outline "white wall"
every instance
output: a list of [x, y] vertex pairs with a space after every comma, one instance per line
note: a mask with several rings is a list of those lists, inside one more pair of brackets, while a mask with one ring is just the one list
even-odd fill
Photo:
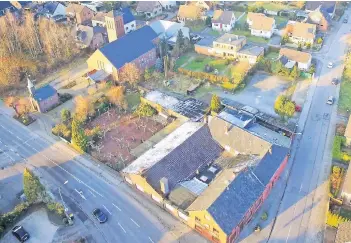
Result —
[[100, 26], [105, 27], [106, 25], [105, 21], [92, 20], [92, 25], [93, 27], [98, 26]]
[[53, 17], [58, 15], [62, 15], [66, 16], [66, 7], [60, 3], [59, 3], [55, 11], [52, 16]]
[[298, 68], [302, 70], [308, 70], [310, 68], [311, 64], [311, 59], [306, 63], [302, 63], [298, 62]]
[[261, 37], [267, 38], [271, 38], [271, 37], [273, 33], [273, 31], [267, 31], [255, 30], [251, 29], [251, 35]]
[[126, 34], [132, 32], [130, 31], [135, 31], [136, 29], [136, 22], [135, 20], [130, 22], [129, 23], [124, 25], [124, 29]]

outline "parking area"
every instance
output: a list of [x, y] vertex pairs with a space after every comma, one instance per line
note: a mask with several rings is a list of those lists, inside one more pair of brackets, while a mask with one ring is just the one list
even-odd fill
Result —
[[215, 93], [224, 98], [227, 98], [258, 109], [263, 112], [278, 117], [274, 110], [274, 104], [277, 97], [278, 96], [286, 91], [290, 85], [290, 81], [287, 81], [282, 78], [283, 77], [271, 76], [265, 73], [255, 73], [245, 88], [241, 91], [237, 93], [233, 94], [221, 91], [216, 91]]
[[[27, 216], [22, 220], [15, 225], [22, 225], [29, 234], [31, 239], [25, 242], [32, 243], [38, 243], [51, 242], [58, 228], [59, 227], [52, 224], [49, 219], [45, 208], [41, 208], [33, 212]], [[17, 243], [19, 242], [12, 234], [10, 230], [2, 239], [1, 242], [12, 243]]]

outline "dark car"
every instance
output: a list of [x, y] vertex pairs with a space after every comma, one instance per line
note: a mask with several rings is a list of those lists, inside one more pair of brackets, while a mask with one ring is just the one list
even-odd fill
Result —
[[23, 242], [29, 239], [30, 236], [29, 235], [27, 231], [21, 226], [15, 226], [12, 230], [12, 234], [21, 242]]
[[107, 217], [100, 209], [96, 208], [95, 210], [94, 208], [92, 215], [93, 213], [93, 215], [99, 222], [100, 223], [105, 223], [107, 221]]
[[332, 80], [332, 84], [335, 85], [339, 84], [338, 83], [338, 79], [337, 78], [333, 78]]
[[348, 19], [346, 17], [343, 21], [343, 23], [348, 23]]

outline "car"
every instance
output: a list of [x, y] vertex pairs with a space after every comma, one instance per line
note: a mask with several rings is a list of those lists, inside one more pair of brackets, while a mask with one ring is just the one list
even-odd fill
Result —
[[338, 79], [337, 78], [333, 78], [332, 80], [332, 84], [335, 85], [339, 84], [338, 83]]
[[203, 38], [199, 35], [195, 35], [197, 34], [191, 36], [192, 43], [193, 42], [195, 43], [201, 40]]
[[21, 226], [16, 226], [12, 228], [12, 233], [20, 242], [24, 242], [30, 238], [30, 236], [28, 232]]
[[334, 101], [334, 97], [333, 96], [329, 96], [327, 101], [326, 104], [331, 105], [333, 105]]
[[328, 63], [328, 68], [333, 68], [333, 63], [331, 62]]
[[346, 17], [343, 21], [343, 23], [348, 23], [348, 19]]
[[94, 209], [92, 213], [94, 217], [98, 220], [99, 223], [105, 223], [107, 220], [107, 215], [100, 210], [101, 209], [95, 208], [97, 209]]

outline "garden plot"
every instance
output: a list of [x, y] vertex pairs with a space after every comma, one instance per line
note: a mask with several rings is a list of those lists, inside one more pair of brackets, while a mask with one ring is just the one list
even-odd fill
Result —
[[92, 156], [111, 167], [117, 170], [122, 169], [135, 159], [135, 157], [131, 155], [130, 151], [147, 140], [156, 133], [165, 127], [168, 123], [165, 119], [159, 116], [147, 117], [139, 117], [129, 114], [123, 114], [115, 110], [111, 110], [101, 115], [88, 124], [89, 129], [97, 126], [101, 126], [102, 134], [98, 142], [92, 145], [92, 150], [91, 152]]

